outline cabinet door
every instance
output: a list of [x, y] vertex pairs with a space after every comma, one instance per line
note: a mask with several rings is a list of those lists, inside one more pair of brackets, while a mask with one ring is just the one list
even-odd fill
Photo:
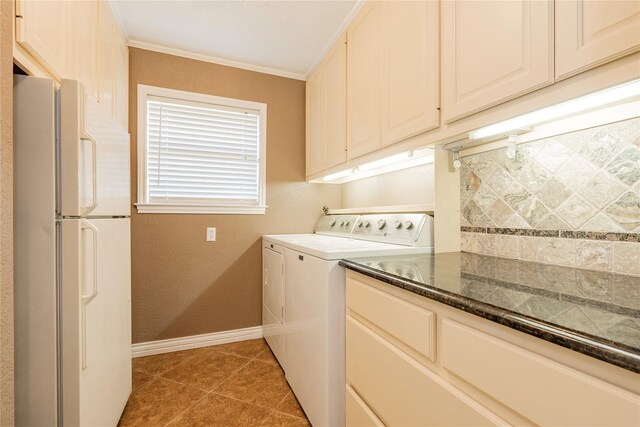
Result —
[[325, 59], [325, 78], [324, 117], [325, 121], [324, 150], [324, 169], [337, 165], [346, 161], [346, 84], [347, 56], [346, 36], [342, 35], [336, 43]]
[[439, 2], [431, 1], [420, 2], [414, 1], [382, 3], [381, 16], [381, 81], [382, 145], [389, 145], [439, 126]]
[[50, 1], [35, 1], [17, 0], [16, 5], [16, 41], [57, 79], [65, 76], [68, 54], [68, 40], [69, 34], [68, 27], [70, 2], [54, 0]]
[[98, 65], [99, 71], [99, 96], [98, 100], [104, 109], [110, 116], [115, 118], [116, 73], [116, 69], [117, 47], [116, 38], [118, 30], [110, 9], [108, 2], [101, 1], [99, 4], [99, 49], [98, 53], [99, 57]]
[[443, 117], [446, 122], [450, 122], [530, 92], [553, 82], [553, 6], [551, 1], [518, 0], [510, 1], [474, 1], [453, 0], [442, 2], [442, 75]]
[[124, 129], [128, 131], [128, 97], [129, 91], [128, 64], [128, 47], [125, 39], [118, 33], [117, 41], [116, 62], [116, 77], [115, 116], [118, 123], [121, 124]]
[[380, 132], [380, 41], [380, 3], [372, 2], [366, 4], [347, 31], [348, 47], [347, 76], [347, 131], [348, 158], [352, 159], [377, 149], [381, 147]]
[[564, 0], [556, 2], [556, 39], [555, 65], [556, 79], [559, 80], [589, 69], [630, 53], [640, 50], [640, 1], [604, 1], [582, 0]]
[[85, 93], [97, 100], [98, 98], [98, 2], [94, 0], [86, 0], [82, 1], [70, 2], [71, 8], [71, 30], [72, 38], [71, 43], [72, 59], [70, 63], [74, 71], [69, 74], [70, 77], [79, 81], [85, 86]]
[[307, 163], [306, 174], [310, 175], [346, 161], [346, 36], [343, 35], [332, 48], [313, 74], [308, 80], [306, 86], [306, 95], [307, 133], [306, 137]]
[[321, 63], [318, 68], [310, 77], [306, 83], [306, 174], [311, 175], [324, 169], [324, 159], [325, 123], [325, 101], [324, 78], [325, 68]]

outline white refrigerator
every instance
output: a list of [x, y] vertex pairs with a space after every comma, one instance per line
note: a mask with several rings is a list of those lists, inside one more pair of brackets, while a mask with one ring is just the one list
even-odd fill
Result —
[[81, 83], [64, 79], [58, 89], [51, 79], [22, 76], [14, 76], [14, 206], [15, 334], [15, 388], [16, 426], [116, 426], [131, 391], [130, 266], [130, 202], [129, 135], [106, 113], [98, 102], [85, 94]]

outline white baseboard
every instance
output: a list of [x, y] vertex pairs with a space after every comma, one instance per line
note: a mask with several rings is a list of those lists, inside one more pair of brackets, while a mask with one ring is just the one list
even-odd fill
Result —
[[147, 356], [210, 346], [259, 338], [263, 338], [263, 328], [261, 326], [247, 328], [185, 337], [133, 344], [132, 347], [132, 358]]

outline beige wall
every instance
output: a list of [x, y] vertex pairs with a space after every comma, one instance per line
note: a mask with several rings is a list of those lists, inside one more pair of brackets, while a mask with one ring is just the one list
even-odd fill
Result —
[[426, 204], [434, 204], [435, 199], [434, 172], [434, 163], [424, 165], [350, 182], [342, 185], [342, 208], [350, 208]]
[[[132, 139], [132, 199], [136, 200], [136, 162], [137, 84], [143, 84], [262, 102], [268, 104], [267, 155], [267, 215], [183, 215], [137, 214], [134, 207], [132, 214], [132, 314], [134, 343], [244, 328], [261, 324], [261, 234], [311, 232], [323, 205], [340, 206], [340, 186], [305, 183], [304, 140], [304, 82], [163, 54], [132, 48], [130, 52], [130, 127]], [[206, 226], [217, 226], [218, 242], [205, 242]]]
[[13, 331], [13, 247], [12, 232], [13, 228], [12, 215], [13, 182], [12, 127], [13, 121], [12, 74], [12, 39], [13, 19], [12, 2], [1, 0], [0, 5], [0, 160], [0, 425], [9, 426], [14, 424], [14, 418]]

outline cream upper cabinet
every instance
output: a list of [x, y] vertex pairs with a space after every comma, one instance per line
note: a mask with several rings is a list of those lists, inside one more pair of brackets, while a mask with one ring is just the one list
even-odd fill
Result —
[[115, 95], [116, 99], [116, 121], [121, 124], [124, 129], [128, 131], [128, 120], [129, 80], [128, 76], [129, 72], [129, 60], [127, 41], [118, 33], [117, 38], [116, 73], [116, 91]]
[[381, 3], [381, 133], [382, 145], [389, 145], [439, 126], [439, 45], [440, 41], [439, 22], [439, 1], [399, 1]]
[[342, 35], [336, 43], [324, 60], [325, 74], [325, 142], [324, 147], [325, 161], [324, 165], [326, 168], [337, 165], [346, 161], [346, 122], [347, 118], [346, 105], [346, 93], [347, 53], [346, 36]]
[[54, 0], [48, 1], [38, 1], [16, 0], [16, 42], [20, 45], [49, 72], [58, 79], [68, 73], [69, 49], [69, 10], [71, 2]]
[[307, 130], [306, 143], [307, 167], [307, 176], [346, 161], [346, 39], [344, 35], [337, 40], [335, 44], [313, 74], [308, 80], [306, 86], [306, 98]]
[[75, 79], [84, 84], [86, 93], [96, 99], [98, 99], [98, 24], [98, 0], [86, 0], [82, 1], [71, 2], [71, 8], [70, 12], [72, 37], [70, 41], [72, 56], [71, 64], [73, 71], [69, 74], [69, 78]]
[[380, 25], [381, 5], [377, 2], [367, 2], [347, 30], [348, 47], [347, 52], [347, 150], [348, 158], [352, 159], [375, 150], [381, 147], [380, 130]]
[[451, 0], [442, 2], [442, 111], [444, 122], [450, 122], [535, 90], [553, 82], [553, 1], [520, 0], [508, 1], [475, 1]]
[[115, 101], [116, 91], [116, 80], [118, 47], [117, 44], [117, 26], [109, 7], [108, 2], [100, 1], [98, 14], [99, 18], [98, 30], [99, 34], [98, 57], [99, 77], [99, 92], [98, 101], [103, 107], [112, 117], [116, 118], [116, 105]]
[[[37, 70], [34, 74], [42, 76], [52, 77], [57, 80], [66, 79], [78, 80], [84, 85], [87, 95], [94, 97], [114, 119], [126, 129], [128, 128], [128, 47], [113, 15], [108, 1], [96, 0], [68, 1], [48, 0], [16, 0], [16, 34], [14, 48], [18, 54], [28, 59], [30, 65]], [[35, 72], [28, 68], [27, 72]]]
[[325, 169], [324, 167], [325, 121], [325, 89], [324, 85], [325, 79], [325, 68], [321, 64], [308, 79], [306, 83], [306, 174], [310, 175]]
[[557, 81], [605, 63], [622, 56], [640, 50], [640, 1], [625, 1], [564, 0], [555, 2], [556, 16], [556, 22], [563, 24], [556, 26], [555, 74]]

